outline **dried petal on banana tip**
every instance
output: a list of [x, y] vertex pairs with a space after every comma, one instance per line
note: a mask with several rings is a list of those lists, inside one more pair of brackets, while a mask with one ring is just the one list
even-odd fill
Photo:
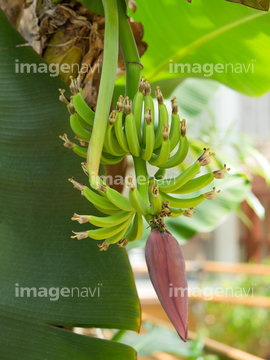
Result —
[[183, 215], [187, 217], [190, 217], [190, 219], [193, 215], [194, 214], [197, 212], [193, 211], [193, 208], [191, 208], [189, 209], [184, 211]]
[[177, 114], [178, 112], [178, 105], [176, 101], [176, 97], [172, 97], [174, 98], [171, 100], [172, 112], [172, 114]]
[[98, 244], [98, 246], [100, 249], [100, 251], [107, 251], [107, 249], [108, 249], [110, 244], [105, 240], [105, 241], [100, 244]]
[[166, 230], [161, 233], [157, 228], [153, 228], [147, 240], [145, 251], [146, 261], [150, 278], [158, 297], [164, 309], [182, 340], [187, 341], [188, 323], [188, 288], [184, 257], [178, 241]]
[[216, 194], [221, 192], [221, 190], [216, 191], [216, 189], [214, 186], [213, 190], [204, 194], [205, 198], [209, 200], [212, 200], [216, 198]]
[[71, 102], [70, 101], [69, 98], [65, 95], [65, 91], [67, 90], [63, 89], [59, 89], [60, 94], [59, 99], [60, 101], [67, 105]]
[[86, 223], [88, 223], [90, 218], [90, 215], [81, 215], [74, 213], [73, 218], [72, 216], [71, 220], [76, 221], [77, 221], [81, 224]]
[[161, 91], [159, 86], [157, 86], [155, 92], [156, 97], [159, 105], [162, 105], [164, 103], [164, 99]]
[[213, 153], [209, 152], [210, 148], [204, 148], [204, 151], [202, 155], [198, 158], [198, 162], [199, 162], [201, 166], [205, 166], [211, 163], [211, 157], [215, 156], [215, 153]]
[[132, 103], [128, 96], [125, 98], [125, 101], [124, 108], [127, 115], [132, 113]]
[[182, 119], [181, 123], [180, 124], [180, 129], [181, 135], [182, 137], [186, 136], [186, 119]]
[[118, 111], [122, 111], [124, 107], [124, 97], [121, 95], [120, 94], [117, 104], [117, 109]]
[[71, 75], [70, 77], [71, 82], [70, 85], [70, 89], [73, 95], [75, 95], [79, 93], [79, 87], [80, 82], [79, 78], [73, 78]]
[[81, 192], [83, 196], [83, 192], [86, 186], [85, 185], [78, 182], [73, 179], [75, 178], [69, 178], [68, 181], [69, 181], [73, 184], [74, 188], [80, 191], [81, 191]]
[[80, 240], [84, 239], [88, 237], [88, 233], [87, 231], [79, 232], [72, 231], [74, 235], [70, 237], [73, 239], [76, 238], [79, 240]]
[[65, 134], [59, 136], [60, 139], [64, 141], [64, 144], [63, 145], [67, 148], [68, 148], [72, 149], [75, 145], [75, 143], [74, 143], [68, 139], [66, 132]]
[[226, 167], [226, 165], [225, 163], [223, 168], [219, 170], [213, 171], [213, 176], [217, 179], [221, 179], [225, 178], [225, 175], [226, 171], [230, 171], [231, 169]]

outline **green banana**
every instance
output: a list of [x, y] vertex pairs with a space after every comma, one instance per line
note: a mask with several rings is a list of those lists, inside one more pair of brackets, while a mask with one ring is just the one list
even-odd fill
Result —
[[133, 156], [139, 157], [140, 155], [140, 148], [139, 139], [137, 133], [134, 117], [131, 111], [131, 99], [130, 101], [128, 97], [126, 97], [125, 110], [126, 114], [125, 123], [125, 129], [127, 141], [130, 152]]
[[162, 180], [164, 177], [166, 173], [166, 169], [161, 168], [154, 174], [154, 178], [158, 180]]
[[103, 228], [91, 230], [80, 232], [74, 232], [73, 230], [74, 235], [70, 237], [72, 238], [76, 238], [79, 240], [89, 237], [95, 240], [98, 240], [107, 239], [118, 233], [122, 230], [127, 228], [129, 225], [131, 221], [131, 215], [130, 218], [124, 222], [122, 224], [110, 227]]
[[89, 142], [91, 136], [91, 132], [90, 132], [84, 128], [81, 124], [77, 113], [71, 113], [70, 118], [70, 125], [72, 130], [79, 138], [88, 142]]
[[181, 174], [176, 178], [170, 180], [166, 180], [158, 181], [157, 183], [159, 186], [160, 191], [167, 193], [171, 193], [173, 192], [182, 186], [190, 180], [195, 177], [195, 176], [200, 170], [201, 165], [199, 161], [196, 161], [195, 163], [188, 168]]
[[[73, 104], [76, 111], [79, 115], [89, 126], [93, 127], [95, 115], [95, 112], [89, 107], [85, 101], [82, 96], [82, 91], [80, 83], [80, 73], [78, 77], [74, 79], [71, 75], [70, 79], [71, 81], [70, 85], [70, 89], [73, 95]], [[61, 95], [63, 95], [62, 92]]]
[[211, 191], [193, 198], [188, 198], [182, 199], [173, 197], [167, 194], [161, 192], [161, 197], [162, 195], [163, 201], [169, 202], [170, 206], [180, 209], [185, 208], [191, 208], [197, 206], [203, 201], [206, 199], [210, 200], [215, 199], [217, 193], [221, 192], [219, 191], [215, 192], [215, 188], [214, 187], [212, 191]]
[[81, 215], [74, 213], [73, 217], [71, 219], [75, 221], [77, 221], [81, 224], [89, 222], [90, 223], [98, 227], [109, 227], [120, 224], [124, 222], [131, 216], [131, 212], [121, 211], [113, 215], [106, 217], [100, 217], [89, 215]]
[[134, 180], [132, 176], [129, 176], [127, 183], [129, 187], [129, 199], [131, 204], [138, 214], [142, 215], [146, 215], [148, 211], [148, 207], [134, 183]]
[[96, 205], [95, 204], [95, 208], [100, 211], [100, 212], [105, 214], [108, 215], [112, 215], [116, 214], [120, 211], [121, 211], [120, 209], [116, 210], [112, 210], [107, 208], [102, 207], [102, 208]]
[[[145, 81], [145, 95], [144, 102], [145, 112], [147, 108], [149, 108], [151, 112], [153, 126], [154, 126], [155, 120], [155, 111], [153, 99], [151, 95], [151, 87], [146, 78]], [[146, 121], [144, 118], [143, 125], [143, 137], [142, 142], [144, 147], [146, 144], [146, 134], [145, 130], [146, 126]]]
[[162, 197], [159, 192], [159, 188], [158, 185], [154, 184], [151, 189], [150, 204], [151, 202], [151, 214], [153, 215], [160, 214], [162, 207], [163, 202]]
[[116, 234], [112, 236], [107, 238], [106, 241], [108, 244], [112, 244], [120, 242], [124, 237], [126, 233], [128, 230], [130, 224], [132, 220], [132, 218], [129, 219], [131, 220], [129, 220], [124, 228]]
[[73, 95], [73, 99], [72, 97], [74, 107], [76, 111], [79, 115], [85, 122], [89, 126], [92, 128], [94, 123], [95, 113], [87, 104], [83, 98], [82, 96], [81, 89], [80, 89], [78, 94]]
[[185, 210], [173, 208], [171, 207], [169, 207], [170, 213], [169, 212], [169, 217], [175, 218], [183, 215], [185, 211]]
[[176, 152], [173, 156], [168, 159], [166, 163], [160, 166], [160, 167], [168, 169], [179, 165], [184, 161], [187, 155], [189, 147], [188, 141], [186, 137], [186, 121], [184, 118], [181, 122], [181, 135], [179, 143], [179, 146]]
[[187, 210], [177, 209], [169, 207], [170, 212], [169, 217], [175, 218], [183, 215], [187, 217], [191, 217], [190, 218], [197, 212], [193, 211], [193, 208], [191, 208]]
[[171, 151], [175, 148], [179, 140], [180, 136], [180, 122], [181, 124], [180, 118], [178, 114], [178, 105], [176, 101], [176, 97], [174, 97], [171, 101], [172, 107], [171, 124], [170, 133]]
[[151, 111], [149, 107], [146, 108], [145, 120], [146, 124], [144, 128], [145, 134], [145, 138], [146, 140], [145, 145], [145, 149], [142, 150], [142, 154], [141, 155], [142, 159], [146, 161], [150, 160], [153, 154], [155, 138], [154, 125], [152, 121]]
[[87, 149], [85, 148], [80, 147], [79, 145], [75, 144], [73, 148], [72, 149], [74, 152], [75, 153], [81, 157], [86, 158], [87, 158]]
[[115, 190], [105, 185], [103, 185], [99, 184], [99, 191], [102, 191], [105, 195], [107, 200], [114, 205], [122, 210], [127, 211], [134, 211], [134, 209], [129, 199], [125, 197], [121, 194]]
[[121, 156], [114, 156], [110, 154], [103, 152], [102, 151], [100, 163], [105, 165], [109, 164], [110, 165], [118, 164], [119, 163], [124, 159], [125, 155]]
[[193, 192], [201, 189], [210, 184], [214, 179], [214, 177], [212, 173], [207, 173], [207, 174], [197, 177], [194, 179], [190, 180], [187, 182], [182, 186], [172, 191], [172, 193], [177, 194], [184, 194]]
[[152, 156], [149, 160], [149, 163], [154, 166], [161, 167], [167, 162], [170, 154], [170, 149], [169, 130], [169, 125], [165, 124], [163, 127], [162, 135], [163, 139], [160, 152], [158, 155], [154, 154]]
[[117, 111], [113, 110], [110, 115], [107, 126], [106, 131], [104, 143], [105, 150], [110, 154], [117, 157], [125, 155], [125, 151], [121, 148], [113, 134], [115, 119], [116, 121]]
[[123, 110], [122, 112], [124, 105], [124, 99], [122, 95], [120, 95], [117, 105], [117, 111], [118, 109], [114, 126], [116, 138], [119, 144], [122, 149], [126, 154], [130, 154], [129, 148], [127, 142], [127, 141], [123, 128]]
[[99, 208], [100, 211], [100, 209], [104, 209], [121, 212], [119, 211], [121, 211], [119, 207], [110, 202], [109, 200], [98, 194], [97, 194], [89, 188], [84, 185], [79, 183], [72, 178], [68, 180], [73, 184], [76, 189], [80, 190], [82, 195], [86, 197], [87, 200], [91, 202], [94, 206]]
[[143, 233], [143, 217], [137, 213], [135, 213], [135, 214], [132, 227], [125, 237], [125, 240], [128, 242], [132, 242], [138, 240], [142, 237]]
[[158, 149], [161, 145], [163, 141], [163, 133], [164, 125], [168, 125], [169, 121], [168, 120], [168, 112], [165, 104], [164, 103], [163, 95], [162, 94], [159, 87], [157, 87], [155, 92], [158, 103], [159, 116], [158, 129], [157, 127], [154, 149]]
[[85, 148], [83, 148], [78, 145], [74, 143], [69, 140], [66, 133], [62, 135], [64, 136], [60, 136], [58, 137], [64, 141], [64, 144], [63, 144], [66, 148], [70, 148], [71, 149], [78, 155], [84, 158], [88, 157], [87, 156], [87, 149]]
[[136, 94], [133, 100], [133, 104], [132, 108], [134, 116], [135, 125], [137, 133], [138, 139], [142, 138], [141, 137], [141, 122], [142, 110], [145, 92], [145, 86], [144, 77], [143, 77], [140, 79], [138, 92]]
[[78, 117], [80, 122], [82, 126], [92, 134], [92, 130], [93, 128], [84, 121], [79, 115], [78, 113]]
[[214, 178], [219, 179], [223, 179], [225, 176], [225, 172], [230, 170], [230, 168], [227, 168], [225, 163], [222, 169], [211, 172], [196, 178], [187, 182], [182, 186], [173, 191], [174, 194], [184, 194], [196, 191], [201, 189], [210, 184], [214, 179]]

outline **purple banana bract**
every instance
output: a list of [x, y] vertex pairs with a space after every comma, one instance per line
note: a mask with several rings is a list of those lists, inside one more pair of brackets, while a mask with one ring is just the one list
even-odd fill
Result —
[[166, 230], [164, 232], [160, 232], [157, 228], [153, 228], [147, 240], [145, 251], [146, 261], [150, 278], [161, 304], [182, 340], [187, 341], [188, 323], [188, 288], [184, 257], [180, 246], [176, 239]]

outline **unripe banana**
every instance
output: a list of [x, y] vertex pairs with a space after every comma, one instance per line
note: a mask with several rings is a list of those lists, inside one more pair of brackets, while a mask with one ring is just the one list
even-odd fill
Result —
[[113, 204], [107, 199], [102, 196], [97, 194], [89, 188], [84, 185], [79, 183], [72, 178], [68, 180], [73, 184], [74, 188], [78, 189], [81, 193], [82, 195], [86, 197], [87, 200], [91, 202], [94, 206], [99, 208], [99, 210], [102, 209], [106, 209], [120, 212], [120, 208], [117, 206]]
[[73, 94], [73, 104], [75, 108], [76, 111], [82, 119], [92, 127], [93, 127], [94, 120], [95, 116], [95, 112], [89, 107], [85, 101], [82, 96], [82, 91], [80, 83], [80, 73], [77, 79], [74, 79], [71, 75], [70, 79], [71, 79], [70, 89]]
[[146, 203], [144, 201], [140, 193], [135, 185], [134, 180], [132, 176], [131, 175], [128, 179], [129, 193], [129, 199], [131, 204], [138, 214], [142, 215], [146, 215], [148, 211], [148, 207]]
[[96, 205], [95, 204], [95, 208], [102, 213], [106, 214], [107, 215], [112, 215], [116, 214], [120, 211], [121, 211], [120, 209], [116, 210], [112, 210], [107, 208], [102, 207], [104, 208], [102, 208]]
[[72, 101], [73, 99], [73, 104], [75, 108], [76, 111], [79, 115], [88, 125], [88, 126], [93, 127], [95, 115], [95, 112], [90, 108], [82, 97], [81, 90], [80, 91], [78, 94], [74, 95], [73, 96]]
[[117, 157], [122, 156], [126, 154], [124, 150], [121, 148], [116, 139], [113, 133], [115, 120], [116, 120], [117, 112], [116, 110], [113, 110], [110, 115], [107, 126], [106, 131], [104, 143], [104, 147], [106, 151], [107, 152], [112, 155]]
[[144, 228], [143, 227], [143, 217], [137, 213], [135, 213], [135, 214], [132, 227], [125, 237], [125, 240], [128, 242], [132, 242], [138, 240], [142, 237]]
[[183, 215], [185, 211], [185, 210], [173, 208], [171, 207], [169, 207], [170, 212], [169, 217], [175, 218]]
[[153, 185], [152, 186], [150, 199], [151, 207], [151, 214], [153, 215], [160, 214], [162, 207], [163, 202], [162, 197], [159, 192], [159, 188], [158, 185], [155, 184]]
[[58, 137], [64, 141], [64, 144], [63, 144], [66, 148], [70, 148], [71, 149], [78, 155], [84, 158], [88, 157], [87, 156], [87, 149], [80, 146], [72, 142], [68, 139], [67, 134], [63, 134], [63, 136], [60, 136]]
[[163, 141], [163, 133], [164, 125], [166, 125], [169, 123], [168, 118], [168, 112], [165, 104], [164, 103], [163, 95], [162, 94], [159, 87], [157, 87], [155, 92], [158, 103], [159, 117], [158, 128], [156, 132], [156, 137], [155, 142], [154, 149], [158, 149], [161, 145]]
[[195, 163], [188, 168], [176, 178], [169, 180], [158, 181], [157, 183], [159, 186], [160, 191], [167, 193], [171, 193], [173, 192], [182, 186], [190, 180], [194, 178], [196, 174], [200, 171], [201, 166], [199, 161], [196, 161]]
[[227, 168], [225, 163], [222, 169], [214, 171], [210, 173], [204, 174], [206, 175], [201, 176], [189, 181], [182, 186], [177, 189], [173, 191], [173, 193], [178, 194], [184, 194], [196, 191], [201, 189], [210, 184], [214, 179], [214, 178], [219, 179], [223, 179], [225, 176], [225, 172], [230, 170], [230, 168]]
[[149, 161], [153, 154], [155, 138], [154, 125], [152, 121], [152, 116], [151, 111], [149, 107], [147, 107], [145, 117], [144, 115], [146, 125], [145, 125], [144, 129], [145, 133], [145, 138], [146, 140], [145, 145], [145, 149], [142, 150], [142, 154], [141, 156], [145, 161]]
[[140, 146], [134, 119], [134, 117], [131, 111], [131, 99], [130, 101], [128, 97], [126, 97], [125, 110], [126, 114], [125, 123], [125, 131], [128, 145], [130, 152], [133, 156], [139, 157], [140, 155]]
[[171, 101], [172, 109], [171, 124], [170, 133], [171, 151], [175, 148], [179, 140], [180, 136], [180, 118], [178, 114], [178, 105], [176, 101], [176, 97], [174, 97]]
[[191, 208], [187, 210], [177, 209], [170, 207], [169, 206], [170, 214], [168, 216], [172, 218], [175, 218], [183, 215], [187, 217], [191, 217], [190, 218], [197, 212], [193, 211], [193, 208]]
[[166, 173], [166, 169], [161, 168], [154, 174], [154, 178], [158, 180], [162, 180], [164, 177]]
[[129, 148], [127, 142], [127, 141], [123, 128], [123, 111], [122, 111], [124, 107], [124, 99], [122, 95], [121, 94], [117, 103], [117, 109], [118, 111], [116, 116], [115, 125], [114, 123], [115, 134], [118, 142], [123, 151], [127, 154], [130, 154]]
[[184, 199], [176, 198], [164, 193], [161, 193], [164, 203], [165, 201], [169, 202], [170, 206], [180, 209], [187, 208], [192, 208], [199, 205], [200, 203], [206, 199], [210, 200], [215, 199], [217, 193], [221, 192], [219, 191], [215, 191], [214, 187], [212, 191], [211, 191], [193, 198], [186, 198]]
[[154, 154], [152, 156], [150, 160], [149, 158], [149, 163], [154, 166], [161, 167], [166, 163], [168, 162], [168, 160], [170, 153], [170, 149], [169, 130], [169, 125], [164, 125], [162, 135], [163, 139], [160, 152], [158, 155]]
[[132, 214], [131, 212], [121, 211], [113, 215], [106, 217], [100, 217], [89, 215], [79, 215], [75, 213], [71, 219], [75, 221], [75, 220], [79, 222], [81, 224], [89, 222], [90, 223], [98, 227], [109, 227], [114, 226], [120, 224], [124, 222], [130, 218]]
[[70, 125], [72, 130], [79, 138], [88, 142], [89, 142], [91, 136], [91, 132], [87, 131], [81, 124], [77, 113], [71, 113], [70, 118]]
[[95, 240], [99, 240], [106, 239], [106, 240], [114, 235], [118, 234], [121, 230], [126, 229], [129, 225], [131, 221], [131, 215], [130, 218], [126, 221], [119, 225], [103, 228], [85, 231], [83, 232], [74, 232], [73, 230], [74, 235], [70, 237], [72, 238], [76, 238], [79, 240], [89, 237]]
[[105, 195], [108, 200], [117, 207], [125, 211], [134, 211], [134, 209], [129, 199], [125, 197], [121, 194], [115, 190], [105, 185], [100, 185], [99, 183], [99, 191], [102, 191]]
[[112, 236], [107, 238], [106, 241], [109, 244], [114, 244], [120, 242], [124, 237], [126, 233], [127, 232], [131, 222], [132, 221], [132, 217], [131, 217], [124, 228], [116, 234]]
[[181, 135], [179, 143], [179, 146], [175, 154], [167, 160], [167, 162], [161, 166], [160, 167], [168, 169], [179, 165], [184, 161], [187, 155], [189, 147], [188, 141], [186, 137], [186, 122], [184, 118], [181, 122]]
[[142, 110], [145, 92], [145, 85], [144, 78], [143, 76], [140, 80], [139, 85], [139, 89], [135, 96], [133, 100], [133, 104], [132, 108], [134, 116], [135, 125], [137, 133], [138, 139], [141, 139], [141, 122]]
[[[146, 113], [146, 109], [149, 108], [151, 112], [153, 127], [155, 123], [155, 111], [153, 99], [151, 95], [151, 87], [146, 78], [145, 83], [145, 94], [144, 103], [145, 111]], [[146, 126], [146, 121], [144, 118], [143, 125], [143, 137], [142, 142], [144, 147], [146, 144], [146, 134], [145, 130]]]
[[[110, 154], [103, 152], [102, 153], [100, 163], [106, 165], [112, 165], [120, 163], [120, 162], [124, 159], [125, 155], [121, 156], [114, 156]], [[75, 150], [74, 151], [75, 153]]]

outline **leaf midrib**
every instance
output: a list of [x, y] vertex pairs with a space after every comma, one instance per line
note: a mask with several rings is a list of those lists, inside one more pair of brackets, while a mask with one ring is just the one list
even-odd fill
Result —
[[194, 41], [189, 45], [182, 48], [175, 56], [171, 56], [164, 61], [162, 63], [152, 74], [148, 75], [150, 77], [155, 81], [157, 76], [161, 71], [165, 70], [168, 66], [169, 60], [173, 60], [175, 62], [180, 60], [191, 52], [198, 48], [202, 45], [210, 41], [228, 31], [241, 25], [245, 23], [253, 20], [259, 17], [269, 14], [270, 13], [257, 13], [246, 17], [223, 26], [213, 31]]

